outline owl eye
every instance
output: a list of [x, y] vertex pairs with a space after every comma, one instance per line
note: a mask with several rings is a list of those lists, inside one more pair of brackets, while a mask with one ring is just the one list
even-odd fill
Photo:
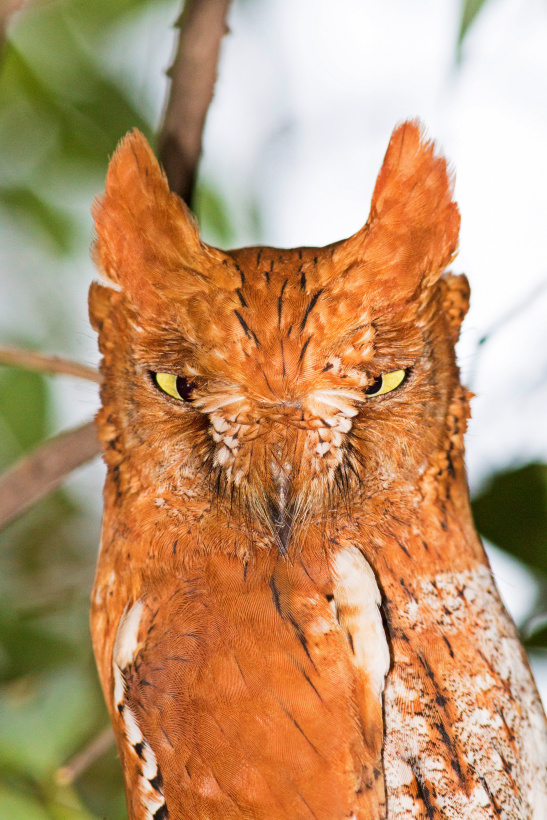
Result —
[[163, 392], [174, 398], [184, 401], [189, 401], [196, 385], [185, 377], [169, 373], [154, 372], [151, 374], [155, 383], [159, 388]]
[[388, 393], [399, 387], [405, 378], [407, 371], [403, 369], [394, 371], [380, 375], [364, 392], [369, 397], [377, 396]]

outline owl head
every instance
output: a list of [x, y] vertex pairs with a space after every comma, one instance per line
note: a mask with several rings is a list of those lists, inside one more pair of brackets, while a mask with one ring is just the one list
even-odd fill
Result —
[[466, 278], [442, 274], [456, 253], [460, 219], [447, 166], [415, 122], [406, 122], [394, 131], [374, 190], [369, 220], [354, 236], [326, 247], [283, 250], [260, 246], [224, 252], [201, 242], [194, 218], [180, 199], [169, 191], [167, 181], [144, 137], [136, 131], [124, 137], [109, 165], [105, 193], [93, 206], [97, 235], [94, 256], [106, 283], [90, 287], [90, 312], [103, 355], [103, 404], [99, 424], [111, 477], [122, 484], [124, 492], [168, 493], [183, 506], [197, 496], [209, 499], [216, 516], [244, 522], [250, 531], [266, 531], [283, 553], [306, 522], [328, 520], [335, 510], [361, 508], [378, 496], [411, 492], [439, 452], [446, 452], [450, 429], [449, 409], [459, 383], [453, 348], [469, 301]]

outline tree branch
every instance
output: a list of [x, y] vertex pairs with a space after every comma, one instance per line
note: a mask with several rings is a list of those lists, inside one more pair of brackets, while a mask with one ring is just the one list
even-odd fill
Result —
[[94, 422], [88, 422], [82, 426], [62, 433], [43, 444], [29, 455], [24, 457], [0, 476], [0, 530], [35, 503], [62, 483], [68, 473], [98, 455], [101, 450], [96, 434]]
[[214, 92], [221, 41], [227, 30], [226, 17], [231, 0], [187, 0], [182, 14], [177, 24], [180, 28], [179, 42], [173, 66], [170, 70], [171, 86], [163, 124], [159, 138], [159, 155], [165, 169], [171, 189], [175, 192], [191, 207], [198, 164], [202, 148], [202, 138], [207, 112]]
[[55, 780], [58, 785], [70, 785], [115, 743], [115, 736], [112, 728], [110, 725], [99, 734], [81, 751], [62, 767], [58, 769], [55, 775]]
[[48, 374], [63, 374], [99, 383], [101, 379], [99, 372], [95, 369], [77, 362], [51, 355], [45, 355], [21, 349], [9, 348], [0, 348], [0, 365], [12, 366]]

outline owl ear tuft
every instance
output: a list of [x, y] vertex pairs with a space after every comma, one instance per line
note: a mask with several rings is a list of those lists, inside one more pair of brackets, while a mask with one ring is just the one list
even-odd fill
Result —
[[120, 287], [140, 310], [153, 313], [170, 301], [170, 297], [176, 294], [180, 298], [206, 288], [207, 261], [216, 255], [225, 256], [200, 242], [196, 221], [183, 201], [169, 190], [168, 182], [146, 139], [139, 131], [135, 130], [126, 135], [119, 144], [109, 164], [104, 195], [97, 198], [92, 208], [97, 236], [93, 251], [94, 260], [109, 282]]
[[453, 199], [453, 175], [448, 171], [446, 159], [436, 153], [434, 143], [426, 139], [419, 122], [409, 121], [397, 127], [392, 135], [373, 194], [370, 216], [364, 228], [337, 247], [334, 253], [334, 260], [337, 266], [344, 264], [349, 271], [350, 279], [362, 280], [361, 284], [378, 290], [387, 299], [408, 299], [419, 287], [434, 284], [456, 254], [460, 222], [459, 210]]

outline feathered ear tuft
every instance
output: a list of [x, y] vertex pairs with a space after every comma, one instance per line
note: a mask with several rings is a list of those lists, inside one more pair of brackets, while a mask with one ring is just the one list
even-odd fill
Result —
[[337, 247], [334, 253], [334, 259], [337, 266], [344, 264], [356, 286], [372, 287], [388, 299], [405, 299], [410, 297], [419, 286], [428, 286], [437, 281], [446, 267], [456, 254], [460, 222], [458, 207], [453, 200], [453, 176], [448, 170], [446, 160], [436, 153], [434, 143], [426, 139], [418, 122], [410, 121], [402, 124], [393, 132], [373, 194], [370, 217], [364, 228]]
[[218, 255], [221, 262], [226, 256], [200, 242], [196, 221], [183, 201], [169, 190], [168, 182], [146, 139], [139, 131], [135, 130], [121, 140], [109, 164], [104, 194], [95, 201], [93, 209], [97, 237], [93, 250], [94, 260], [109, 282], [120, 287], [140, 310], [155, 313], [175, 295], [180, 299], [207, 288], [207, 269]]

